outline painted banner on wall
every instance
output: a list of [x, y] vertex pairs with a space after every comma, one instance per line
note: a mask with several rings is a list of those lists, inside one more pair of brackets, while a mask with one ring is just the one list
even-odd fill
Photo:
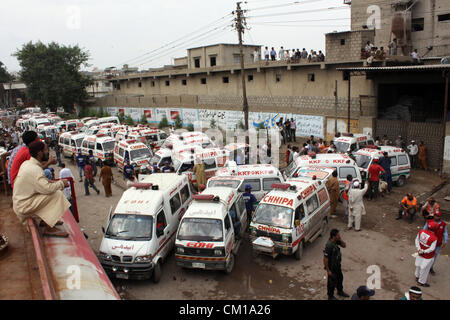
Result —
[[323, 116], [299, 115], [293, 115], [294, 120], [295, 118], [297, 128], [296, 131], [296, 135], [302, 137], [308, 137], [312, 135], [320, 138], [324, 138], [324, 120]]
[[181, 116], [183, 123], [184, 126], [186, 126], [190, 124], [194, 125], [194, 127], [199, 127], [198, 120], [198, 110], [196, 109], [190, 109], [185, 108], [181, 109]]

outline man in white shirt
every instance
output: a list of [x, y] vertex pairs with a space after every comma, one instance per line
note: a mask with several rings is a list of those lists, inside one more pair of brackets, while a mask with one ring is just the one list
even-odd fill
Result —
[[259, 61], [260, 55], [258, 50], [256, 48], [253, 53], [254, 63], [257, 63]]
[[283, 47], [282, 45], [279, 51], [279, 59], [281, 60], [285, 60], [285, 49], [284, 51]]
[[268, 47], [265, 47], [264, 53], [264, 57], [265, 61], [269, 61], [270, 57], [270, 53], [268, 49]]
[[297, 147], [293, 147], [293, 152], [294, 150], [292, 161], [294, 161], [294, 163], [299, 156], [299, 148]]
[[410, 145], [407, 147], [411, 162], [411, 168], [415, 169], [417, 166], [418, 148], [418, 147], [414, 140], [412, 140]]
[[[59, 174], [59, 179], [67, 178], [71, 177], [70, 178], [74, 179], [74, 177], [70, 169], [65, 167], [65, 164], [63, 163], [62, 162], [61, 167], [62, 168]], [[71, 210], [72, 214], [74, 214], [73, 210], [73, 206], [72, 199], [71, 190], [70, 186], [68, 187], [66, 187], [63, 191], [65, 198], [69, 201], [71, 206], [70, 207], [69, 209]]]
[[415, 63], [420, 63], [420, 57], [418, 53], [418, 51], [419, 50], [415, 49], [414, 50], [411, 54], [412, 57]]

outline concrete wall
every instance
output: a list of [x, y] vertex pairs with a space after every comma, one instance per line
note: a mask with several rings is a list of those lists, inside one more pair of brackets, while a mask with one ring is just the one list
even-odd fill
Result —
[[[210, 58], [212, 56], [216, 57], [216, 67], [225, 66], [229, 66], [239, 64], [239, 60], [235, 60], [234, 56], [240, 54], [239, 47], [238, 45], [226, 44], [217, 44], [219, 45], [208, 46], [188, 49], [188, 69], [195, 69], [195, 59], [198, 58], [200, 59], [200, 68], [207, 68], [211, 67]], [[253, 62], [253, 52], [255, 48], [259, 50], [261, 46], [254, 46], [244, 45], [243, 47], [244, 63], [248, 64]]]
[[375, 34], [375, 30], [357, 30], [359, 31], [332, 33], [326, 34], [326, 50], [327, 54], [326, 59], [327, 62], [339, 62], [344, 60], [349, 61], [356, 61], [361, 60], [361, 48], [364, 48], [368, 40], [369, 41], [374, 42]]
[[[439, 56], [450, 55], [450, 21], [438, 21], [438, 15], [450, 14], [450, 1], [446, 0], [419, 0], [412, 10], [412, 18], [424, 18], [424, 31], [411, 32], [411, 49], [418, 48], [419, 54], [423, 55], [427, 53], [426, 46], [433, 46], [433, 50], [426, 55], [429, 56]], [[352, 0], [351, 9], [351, 30], [360, 30], [362, 26], [367, 24], [369, 18], [373, 13], [367, 11], [370, 5], [375, 5], [380, 8], [381, 18], [381, 28], [376, 30], [375, 45], [379, 47], [384, 45], [385, 49], [392, 38], [391, 35], [391, 27], [392, 17], [395, 12], [392, 4], [398, 1], [388, 0]]]

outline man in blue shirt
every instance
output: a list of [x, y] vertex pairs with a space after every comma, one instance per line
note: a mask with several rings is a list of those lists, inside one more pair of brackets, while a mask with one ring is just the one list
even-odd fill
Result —
[[243, 198], [245, 202], [246, 209], [247, 215], [248, 225], [250, 225], [250, 223], [254, 210], [254, 206], [257, 201], [257, 200], [253, 194], [251, 194], [251, 189], [252, 189], [251, 185], [247, 184], [246, 186], [245, 184], [245, 193], [243, 193]]
[[130, 162], [127, 158], [126, 163], [125, 167], [124, 165], [123, 171], [125, 179], [125, 180], [129, 180], [132, 176], [134, 172], [134, 168], [131, 164], [130, 166]]
[[168, 161], [165, 161], [164, 165], [161, 169], [161, 172], [164, 173], [168, 173], [172, 172], [172, 168], [169, 163]]
[[97, 173], [97, 167], [96, 162], [94, 157], [93, 152], [92, 150], [89, 150], [88, 158], [91, 166], [92, 166], [93, 172], [93, 176], [95, 177]]
[[78, 150], [78, 154], [76, 158], [77, 163], [79, 171], [80, 180], [78, 181], [82, 182], [83, 180], [82, 178], [84, 173], [85, 163], [85, 157], [81, 154], [81, 150]]
[[388, 156], [388, 153], [386, 152], [383, 153], [384, 156], [379, 159], [379, 165], [385, 170], [385, 174], [383, 176], [384, 180], [387, 182], [388, 186], [388, 193], [390, 193], [392, 189], [392, 181], [391, 164], [391, 160]]
[[239, 239], [240, 235], [240, 233], [241, 223], [237, 217], [236, 211], [232, 208], [231, 208], [229, 212], [232, 219], [233, 227], [235, 234], [235, 238]]

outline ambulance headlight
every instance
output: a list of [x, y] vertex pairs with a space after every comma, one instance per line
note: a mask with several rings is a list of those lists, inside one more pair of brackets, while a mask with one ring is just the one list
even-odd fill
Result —
[[182, 247], [177, 247], [177, 253], [185, 254], [184, 253], [184, 248]]
[[105, 253], [100, 251], [99, 253], [99, 257], [104, 260], [107, 261], [111, 261], [112, 259], [111, 255]]
[[215, 249], [214, 251], [214, 255], [219, 256], [225, 255], [224, 254], [224, 253], [223, 249]]
[[138, 263], [147, 263], [151, 261], [152, 257], [151, 255], [146, 255], [144, 256], [140, 256], [136, 257], [135, 262]]

